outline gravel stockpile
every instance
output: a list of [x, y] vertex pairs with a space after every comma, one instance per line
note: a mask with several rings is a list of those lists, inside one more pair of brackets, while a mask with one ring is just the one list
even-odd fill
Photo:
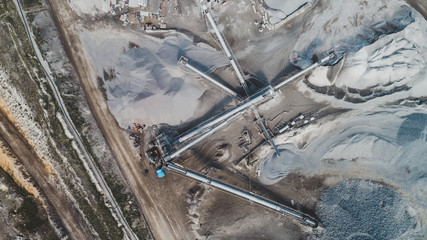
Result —
[[418, 239], [415, 234], [417, 227], [417, 219], [412, 215], [414, 211], [409, 205], [407, 201], [396, 191], [380, 184], [362, 180], [350, 180], [326, 189], [322, 194], [320, 203], [318, 205], [317, 212], [323, 224], [325, 229], [320, 239], [347, 239], [351, 240], [374, 239]]

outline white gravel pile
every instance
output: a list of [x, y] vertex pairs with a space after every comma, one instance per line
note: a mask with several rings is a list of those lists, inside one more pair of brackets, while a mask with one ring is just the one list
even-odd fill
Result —
[[316, 91], [314, 98], [320, 101], [328, 100], [332, 105], [340, 105], [333, 99], [338, 98], [337, 95], [330, 94], [330, 95], [319, 92], [319, 88], [326, 87], [336, 92], [341, 91], [344, 95], [341, 102], [366, 102], [374, 99], [377, 101], [376, 106], [380, 102], [390, 102], [401, 99], [411, 97], [422, 97], [427, 95], [427, 82], [425, 65], [427, 61], [427, 25], [423, 17], [419, 14], [414, 12], [413, 16], [416, 21], [407, 26], [404, 30], [382, 37], [374, 43], [364, 47], [354, 53], [348, 53], [343, 61], [341, 69], [326, 67], [317, 68], [308, 79], [311, 89], [300, 83], [300, 89], [309, 92]]
[[128, 31], [122, 31], [105, 28], [90, 32], [85, 32], [82, 36], [83, 41], [87, 48], [94, 62], [100, 77], [104, 78], [104, 70], [109, 73], [112, 69], [115, 75], [113, 79], [107, 79], [103, 80], [110, 110], [115, 116], [121, 127], [125, 128], [135, 122], [143, 122], [149, 124], [166, 123], [172, 125], [180, 124], [193, 116], [197, 110], [201, 108], [202, 104], [199, 100], [206, 88], [201, 85], [195, 74], [189, 74], [177, 64], [180, 56], [187, 56], [198, 68], [211, 70], [218, 66], [223, 66], [227, 64], [227, 60], [221, 52], [205, 44], [193, 45], [192, 39], [184, 34], [176, 33], [168, 34], [163, 40], [136, 32]]
[[319, 59], [327, 55], [328, 50], [334, 49], [339, 52], [344, 51], [356, 51], [362, 47], [373, 42], [381, 35], [395, 32], [400, 30], [415, 20], [411, 16], [412, 10], [404, 1], [400, 0], [385, 1], [367, 0], [353, 0], [351, 1], [323, 1], [321, 6], [314, 9], [307, 18], [304, 25], [304, 29], [294, 47], [294, 52], [290, 57], [292, 62], [299, 67], [304, 68], [312, 64], [312, 59], [313, 55], [317, 55]]

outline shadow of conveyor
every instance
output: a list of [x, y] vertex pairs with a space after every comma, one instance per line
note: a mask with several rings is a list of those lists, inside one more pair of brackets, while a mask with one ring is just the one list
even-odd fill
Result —
[[[191, 170], [199, 173], [204, 172], [208, 173], [203, 175], [212, 175], [213, 171], [211, 170], [216, 170], [220, 171], [222, 175], [232, 178], [233, 182], [240, 182], [237, 184], [231, 184], [223, 181], [224, 177], [219, 178], [217, 177], [211, 177], [214, 179], [233, 186], [242, 190], [253, 193], [256, 195], [281, 204], [285, 206], [302, 212], [309, 215], [315, 219], [320, 223], [320, 220], [316, 214], [315, 209], [311, 209], [295, 203], [296, 207], [293, 205], [291, 199], [278, 193], [261, 183], [256, 179], [244, 172], [235, 169], [220, 162], [214, 160], [210, 155], [215, 155], [204, 152], [199, 149], [193, 149], [191, 152], [191, 157], [186, 154], [187, 158], [177, 161], [177, 163], [185, 167], [189, 166], [189, 168], [193, 167]], [[194, 165], [198, 166], [196, 169]]]

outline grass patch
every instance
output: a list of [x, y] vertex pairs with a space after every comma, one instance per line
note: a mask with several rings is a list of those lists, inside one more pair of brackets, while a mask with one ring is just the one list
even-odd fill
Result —
[[18, 215], [19, 214], [23, 217], [24, 221], [24, 222], [20, 224], [20, 228], [25, 230], [28, 231], [32, 231], [36, 228], [43, 224], [43, 220], [38, 216], [39, 211], [37, 205], [34, 200], [27, 196], [26, 196], [22, 205], [17, 211]]
[[26, 235], [27, 238], [32, 239], [32, 237], [37, 235], [45, 239], [51, 239], [55, 240], [59, 238], [54, 231], [48, 220], [45, 210], [35, 201], [32, 195], [23, 188], [20, 187], [7, 172], [0, 168], [0, 177], [4, 179], [3, 183], [5, 183], [8, 187], [10, 192], [12, 192], [23, 199], [22, 204], [16, 209], [8, 209], [10, 218], [17, 222], [16, 227], [22, 234]]
[[20, 0], [21, 6], [22, 4], [23, 9], [34, 8], [32, 7], [40, 6], [41, 4], [41, 2], [37, 0]]

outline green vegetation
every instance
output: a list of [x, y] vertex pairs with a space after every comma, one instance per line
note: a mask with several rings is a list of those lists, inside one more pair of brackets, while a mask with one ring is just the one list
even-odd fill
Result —
[[41, 2], [37, 0], [20, 0], [20, 2], [23, 8], [25, 9], [35, 7], [41, 5]]
[[42, 112], [39, 103], [40, 94], [39, 93], [39, 88], [36, 82], [31, 79], [38, 79], [38, 75], [42, 75], [42, 71], [37, 61], [31, 53], [34, 53], [28, 41], [21, 41], [21, 39], [25, 39], [26, 37], [25, 29], [15, 9], [15, 6], [12, 1], [1, 0], [0, 7], [0, 14], [8, 11], [8, 15], [2, 20], [0, 20], [0, 42], [2, 43], [0, 46], [0, 67], [8, 72], [15, 87], [25, 94], [25, 99], [34, 111], [35, 117], [39, 122], [42, 118]]
[[[24, 200], [22, 203], [17, 209], [9, 209], [9, 214], [17, 224], [17, 228], [30, 240], [31, 236], [38, 235], [45, 239], [50, 239], [55, 240], [60, 238], [55, 233], [49, 223], [45, 210], [34, 200], [33, 196], [24, 189], [17, 185], [14, 181], [10, 175], [0, 168], [0, 177], [2, 180], [2, 182], [6, 184], [11, 192]], [[8, 207], [2, 204], [2, 208]]]
[[[10, 83], [21, 93], [34, 115], [34, 120], [39, 124], [41, 129], [46, 129], [45, 134], [51, 137], [55, 143], [49, 142], [51, 158], [57, 161], [56, 165], [61, 165], [65, 168], [57, 169], [69, 190], [78, 203], [79, 207], [84, 213], [89, 222], [99, 235], [101, 239], [123, 239], [123, 234], [116, 221], [111, 214], [110, 210], [105, 206], [103, 197], [97, 190], [95, 186], [91, 181], [89, 175], [72, 146], [72, 141], [68, 139], [56, 115], [59, 110], [52, 91], [46, 83], [40, 80], [45, 78], [42, 69], [35, 57], [21, 20], [12, 1], [8, 0], [0, 0], [0, 13], [10, 12], [0, 21], [0, 53], [0, 68], [5, 70], [11, 78]], [[38, 227], [37, 208], [34, 207], [34, 201], [29, 198], [25, 198], [24, 203], [19, 211], [24, 215], [27, 221], [22, 224], [23, 230], [30, 230]], [[65, 99], [67, 106], [72, 110], [73, 118], [81, 131], [85, 121], [78, 111], [74, 98]], [[24, 8], [40, 4], [39, 1], [22, 1]], [[40, 39], [36, 42], [43, 43], [41, 30], [37, 29], [34, 34]], [[59, 154], [64, 155], [72, 169], [68, 169]], [[80, 181], [81, 185], [76, 184], [76, 176]], [[42, 85], [48, 94], [43, 94]], [[59, 81], [65, 76], [58, 76]], [[46, 117], [44, 111], [48, 112]]]
[[[49, 140], [49, 145], [52, 159], [56, 160], [56, 164], [64, 167], [58, 170], [62, 178], [81, 209], [90, 223], [102, 239], [123, 239], [123, 234], [108, 208], [104, 205], [103, 196], [97, 191], [81, 161], [72, 146], [72, 142], [66, 135], [56, 115], [59, 109], [51, 88], [44, 80], [45, 76], [35, 57], [22, 23], [12, 1], [8, 0], [0, 0], [0, 14], [9, 11], [0, 20], [0, 53], [0, 68], [4, 69], [11, 78], [13, 86], [22, 94], [34, 114], [34, 120], [39, 124], [41, 129], [47, 129], [53, 141]], [[81, 113], [78, 104], [83, 98], [77, 86], [69, 88], [69, 76], [57, 73], [53, 77], [61, 92], [67, 92], [62, 97], [72, 120], [81, 135], [84, 144], [88, 151], [103, 174], [105, 179], [129, 224], [139, 219], [140, 223], [132, 228], [140, 239], [151, 239], [149, 229], [138, 208], [131, 193], [126, 192], [126, 188], [115, 179], [113, 174], [104, 169], [95, 155], [87, 135], [91, 125], [86, 122]], [[21, 211], [27, 215], [29, 223], [24, 224], [26, 228], [36, 228], [37, 217], [34, 212], [29, 211], [35, 205], [29, 198], [24, 203]], [[47, 44], [43, 36], [43, 28], [32, 27], [38, 45]], [[29, 8], [40, 5], [40, 1], [22, 0], [20, 1], [24, 8]], [[60, 154], [64, 156], [72, 170], [68, 169]], [[35, 13], [28, 14], [29, 22], [34, 19]], [[76, 185], [75, 177], [80, 179], [80, 185]], [[46, 90], [47, 94], [43, 94], [42, 88]]]
[[108, 175], [105, 175], [105, 179], [112, 192], [112, 193], [124, 215], [129, 225], [131, 225], [132, 229], [139, 239], [143, 240], [144, 239], [151, 239], [149, 228], [145, 225], [146, 220], [141, 218], [141, 223], [143, 226], [132, 227], [132, 222], [136, 219], [140, 219], [142, 215], [140, 212], [138, 207], [135, 202], [130, 203], [128, 202], [134, 198], [130, 193], [123, 192], [125, 187], [120, 184]]
[[[79, 157], [72, 147], [72, 142], [65, 134], [59, 121], [55, 116], [50, 120], [51, 128], [54, 133], [52, 136], [56, 144], [56, 149], [52, 144], [49, 148], [55, 149], [66, 157], [76, 175], [81, 181], [81, 186], [76, 186], [72, 179], [76, 178], [70, 171], [62, 171], [62, 177], [66, 183], [75, 199], [76, 199], [81, 209], [91, 224], [98, 233], [101, 239], [121, 239], [123, 235], [122, 231], [117, 226], [117, 222], [112, 216], [110, 210], [105, 206], [103, 197], [97, 190], [94, 184], [90, 180], [90, 178]], [[60, 159], [60, 156], [54, 152], [54, 159]], [[80, 188], [84, 189], [84, 194]], [[86, 195], [90, 197], [86, 199]], [[56, 113], [52, 113], [48, 115], [55, 114]]]
[[21, 223], [20, 226], [21, 228], [29, 231], [34, 230], [38, 227], [43, 223], [43, 220], [38, 216], [38, 212], [39, 212], [36, 204], [34, 200], [28, 196], [26, 196], [22, 205], [17, 211], [17, 213], [21, 215], [24, 219], [24, 223]]

